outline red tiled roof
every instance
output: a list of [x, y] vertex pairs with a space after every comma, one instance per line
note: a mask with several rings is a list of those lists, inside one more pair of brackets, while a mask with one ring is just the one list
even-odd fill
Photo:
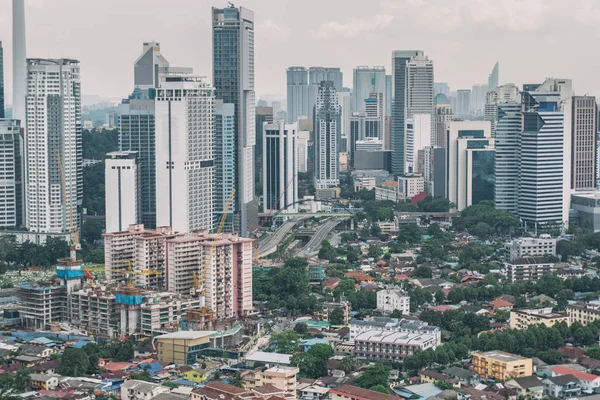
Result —
[[339, 395], [346, 396], [359, 400], [398, 400], [401, 398], [394, 396], [388, 395], [378, 392], [366, 389], [351, 385], [342, 385], [342, 386], [335, 388], [330, 389], [329, 393], [334, 393]]
[[345, 277], [350, 277], [355, 279], [359, 281], [372, 281], [375, 279], [374, 278], [367, 274], [363, 272], [359, 271], [349, 271], [344, 274]]
[[600, 378], [600, 376], [595, 375], [580, 371], [566, 367], [562, 366], [555, 366], [551, 368], [553, 372], [562, 375], [572, 375], [576, 377], [581, 380], [590, 382]]
[[121, 371], [126, 369], [130, 367], [132, 364], [128, 362], [109, 362], [105, 364], [103, 368], [108, 371], [114, 372], [115, 371]]
[[512, 307], [514, 305], [508, 301], [501, 299], [494, 299], [496, 300], [491, 301], [488, 303], [491, 307], [496, 308]]
[[206, 384], [205, 387], [206, 387], [220, 391], [225, 393], [234, 394], [241, 394], [247, 392], [244, 389], [218, 381], [214, 381]]
[[262, 395], [274, 393], [280, 393], [285, 392], [271, 384], [266, 384], [264, 385], [258, 386], [252, 389], [254, 391]]

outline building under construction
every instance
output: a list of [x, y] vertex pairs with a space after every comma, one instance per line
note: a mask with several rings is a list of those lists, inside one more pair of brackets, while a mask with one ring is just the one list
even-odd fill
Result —
[[65, 321], [67, 317], [67, 287], [59, 280], [45, 282], [38, 282], [26, 283], [18, 286], [18, 297], [21, 299], [20, 304], [20, 311], [24, 327], [28, 329], [36, 330], [48, 330], [51, 323]]

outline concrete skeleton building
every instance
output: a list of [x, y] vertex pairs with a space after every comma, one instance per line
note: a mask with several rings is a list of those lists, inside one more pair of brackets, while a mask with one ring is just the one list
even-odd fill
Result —
[[114, 152], [108, 153], [105, 162], [105, 182], [106, 224], [105, 233], [121, 232], [126, 229], [129, 225], [138, 223], [140, 221], [139, 208], [139, 179], [137, 157], [137, 152], [131, 151], [126, 151], [122, 152]]

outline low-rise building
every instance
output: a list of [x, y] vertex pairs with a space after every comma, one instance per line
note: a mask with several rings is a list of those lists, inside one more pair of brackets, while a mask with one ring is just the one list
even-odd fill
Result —
[[552, 307], [546, 307], [548, 308], [532, 309], [528, 309], [512, 310], [510, 313], [510, 329], [524, 329], [541, 324], [545, 325], [547, 327], [551, 327], [558, 323], [565, 322], [570, 325], [569, 318], [566, 313], [554, 313]]
[[344, 315], [344, 320], [343, 324], [345, 325], [349, 322], [351, 314], [351, 304], [347, 301], [343, 300], [338, 302], [325, 302], [321, 304], [321, 311], [319, 314], [320, 318], [325, 321], [330, 321], [330, 314], [334, 309], [339, 308], [343, 311]]
[[578, 302], [567, 306], [566, 312], [569, 318], [571, 324], [575, 323], [579, 323], [585, 325], [594, 321], [600, 319], [600, 301], [593, 301], [589, 302]]
[[291, 365], [291, 355], [286, 354], [262, 352], [261, 351], [257, 351], [247, 355], [245, 358], [246, 365], [249, 367], [256, 367], [264, 365], [277, 366], [287, 366]]
[[166, 393], [170, 391], [168, 387], [148, 382], [136, 380], [128, 380], [121, 385], [121, 400], [151, 400], [161, 393]]
[[543, 393], [545, 397], [560, 399], [565, 399], [580, 395], [582, 390], [580, 382], [577, 378], [572, 375], [562, 375], [558, 376], [549, 377], [543, 380]]
[[375, 200], [387, 200], [397, 202], [400, 200], [400, 194], [398, 186], [398, 181], [392, 180], [387, 180], [380, 184], [375, 187]]
[[343, 385], [336, 388], [331, 388], [329, 392], [331, 400], [398, 400], [398, 397], [384, 394], [382, 393], [350, 385]]
[[180, 331], [158, 336], [153, 339], [153, 345], [156, 352], [158, 361], [162, 362], [182, 364], [191, 364], [195, 363], [197, 358], [201, 351], [210, 346], [211, 342], [210, 338], [214, 331]]
[[404, 357], [412, 355], [418, 350], [426, 350], [430, 348], [435, 349], [437, 346], [436, 336], [431, 334], [426, 334], [395, 332], [381, 331], [374, 330], [360, 334], [354, 339], [355, 345], [355, 355], [359, 360], [380, 361], [401, 361]]
[[486, 352], [473, 354], [473, 371], [481, 377], [485, 379], [493, 379], [506, 380], [512, 378], [524, 377], [531, 376], [533, 372], [533, 366], [532, 359], [516, 355], [501, 351], [490, 351]]
[[548, 255], [556, 256], [556, 248], [557, 240], [552, 238], [549, 234], [542, 234], [537, 238], [522, 237], [514, 239], [506, 244], [505, 247], [509, 254], [510, 260], [514, 260], [526, 257], [540, 257]]
[[395, 310], [399, 310], [403, 315], [409, 315], [410, 311], [410, 297], [406, 296], [401, 290], [381, 290], [377, 292], [377, 309], [385, 313], [390, 313]]
[[549, 262], [545, 257], [526, 257], [513, 260], [504, 264], [504, 274], [510, 282], [531, 281], [536, 281], [540, 279], [545, 275], [551, 274], [555, 272], [557, 268], [554, 262]]
[[31, 381], [31, 385], [32, 389], [37, 390], [50, 390], [55, 389], [58, 385], [58, 377], [41, 374], [32, 373], [30, 375]]
[[405, 201], [411, 199], [421, 193], [425, 192], [425, 184], [423, 176], [418, 176], [402, 176], [398, 178], [398, 190], [400, 194], [400, 199]]
[[244, 387], [247, 389], [251, 389], [260, 386], [269, 384], [287, 392], [295, 393], [297, 384], [297, 375], [299, 372], [299, 368], [291, 367], [276, 366], [266, 369], [261, 369], [250, 372], [244, 380]]
[[561, 375], [571, 375], [577, 378], [580, 382], [582, 389], [587, 391], [594, 392], [598, 391], [600, 388], [600, 376], [588, 373], [578, 370], [564, 366], [552, 366], [552, 373], [554, 376]]
[[439, 327], [429, 325], [428, 323], [418, 320], [399, 319], [384, 317], [373, 317], [364, 320], [352, 319], [350, 322], [350, 339], [353, 340], [361, 334], [375, 330], [379, 331], [418, 334], [429, 334], [435, 336], [435, 346], [441, 345], [441, 331]]
[[456, 379], [462, 384], [466, 385], [475, 386], [480, 383], [480, 379], [479, 375], [469, 370], [463, 368], [455, 367], [451, 367], [441, 371], [446, 375]]

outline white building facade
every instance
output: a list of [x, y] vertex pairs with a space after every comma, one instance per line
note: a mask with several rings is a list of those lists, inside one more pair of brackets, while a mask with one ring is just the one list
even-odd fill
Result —
[[20, 121], [12, 119], [0, 119], [0, 227], [5, 228], [11, 228], [23, 226], [23, 184], [22, 161], [22, 150], [20, 132]]
[[294, 213], [297, 207], [294, 203], [298, 200], [297, 181], [296, 137], [297, 124], [285, 124], [283, 120], [278, 120], [270, 124], [264, 124], [263, 129], [263, 212], [268, 212], [274, 210], [283, 210]]
[[380, 290], [377, 294], [377, 310], [381, 311], [385, 313], [390, 313], [396, 310], [400, 311], [404, 315], [409, 315], [410, 311], [410, 298], [406, 296], [399, 290]]
[[114, 152], [108, 153], [105, 162], [105, 197], [106, 233], [120, 232], [128, 229], [129, 225], [139, 223], [138, 199], [139, 195], [139, 180], [137, 158], [137, 152], [131, 151], [124, 151], [122, 152]]

